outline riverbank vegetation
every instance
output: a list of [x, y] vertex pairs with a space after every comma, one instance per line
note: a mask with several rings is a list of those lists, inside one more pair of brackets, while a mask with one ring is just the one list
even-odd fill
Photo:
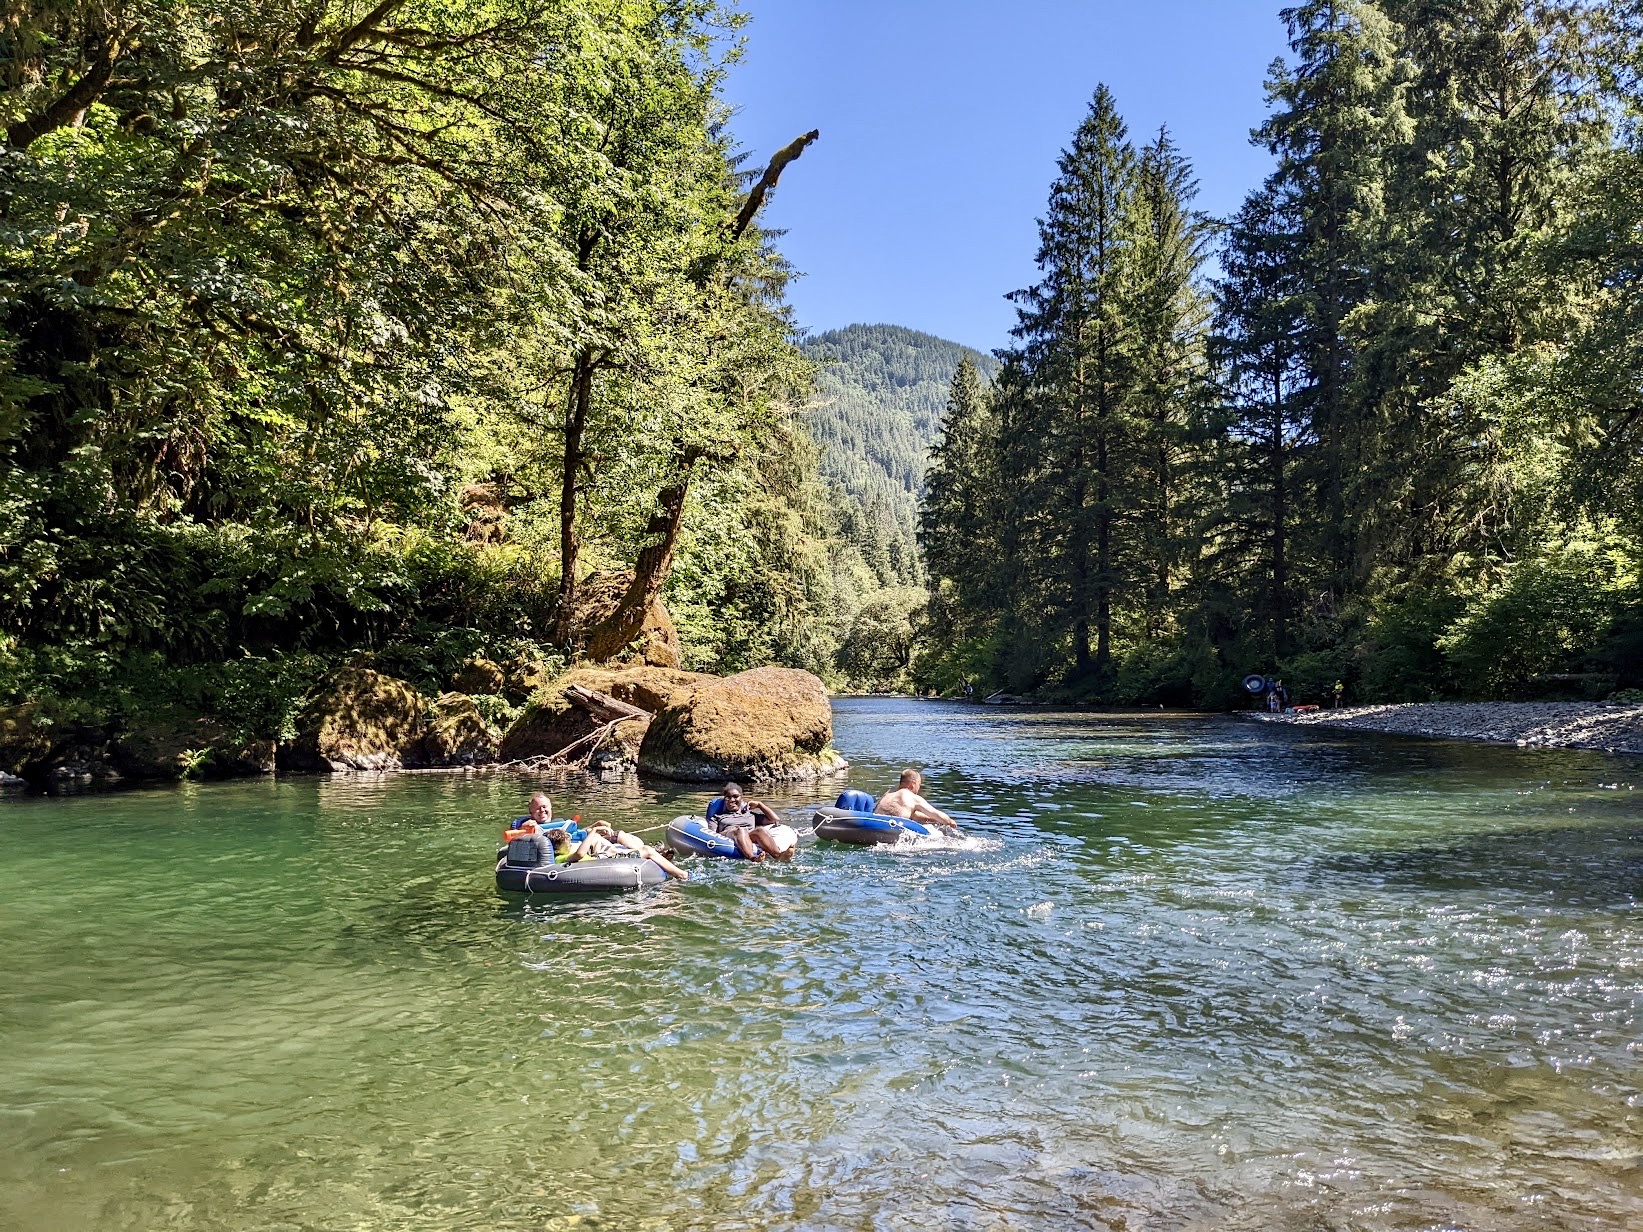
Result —
[[517, 665], [525, 680], [573, 654], [611, 655], [660, 620], [655, 600], [665, 591], [677, 632], [663, 638], [689, 666], [831, 665], [825, 547], [833, 533], [814, 478], [815, 452], [798, 417], [812, 379], [781, 296], [788, 269], [756, 220], [778, 177], [817, 135], [806, 133], [764, 165], [734, 144], [720, 87], [741, 19], [708, 0], [526, 0], [275, 5], [245, 0], [189, 6], [135, 2], [23, 5], [0, 23], [0, 613], [0, 700], [34, 699], [71, 717], [175, 704], [275, 738], [298, 700], [334, 663], [360, 656], [435, 693], [474, 655]]
[[1643, 415], [1639, 409], [1639, 256], [1643, 12], [1630, 3], [1524, 4], [1516, 0], [1334, 0], [1286, 8], [1291, 54], [1267, 80], [1272, 112], [1255, 136], [1277, 165], [1231, 220], [1214, 222], [1195, 209], [1192, 167], [1165, 132], [1134, 140], [1104, 88], [1063, 154], [1040, 231], [1039, 282], [1017, 294], [1018, 326], [995, 385], [960, 372], [933, 460], [920, 533], [934, 580], [921, 680], [948, 689], [963, 680], [1117, 703], [1236, 705], [1243, 674], [1277, 670], [1298, 700], [1322, 700], [1339, 680], [1363, 700], [1609, 694], [1643, 685]]
[[1338, 0], [1286, 9], [1293, 52], [1271, 75], [1272, 114], [1257, 134], [1277, 168], [1229, 221], [1197, 209], [1190, 160], [1164, 132], [1133, 137], [1103, 90], [1065, 152], [1043, 221], [1038, 282], [1019, 293], [1015, 345], [960, 365], [922, 483], [933, 398], [964, 349], [896, 327], [860, 327], [801, 342], [783, 298], [789, 273], [760, 210], [817, 134], [756, 154], [736, 146], [721, 88], [742, 17], [710, 0], [333, 0], [297, 7], [238, 0], [193, 6], [132, 2], [24, 5], [0, 20], [0, 700], [5, 731], [214, 723], [224, 744], [289, 739], [300, 704], [343, 663], [386, 674], [430, 698], [458, 688], [497, 735], [570, 660], [624, 657], [724, 673], [774, 663], [806, 668], [838, 687], [993, 687], [1114, 703], [1232, 704], [1245, 672], [1276, 669], [1303, 700], [1345, 680], [1351, 697], [1505, 696], [1542, 688], [1593, 696], [1643, 685], [1643, 421], [1638, 408], [1639, 16], [1633, 5]]

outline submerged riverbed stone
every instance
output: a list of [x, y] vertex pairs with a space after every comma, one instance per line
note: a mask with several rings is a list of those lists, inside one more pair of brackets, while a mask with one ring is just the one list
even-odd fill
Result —
[[651, 724], [639, 753], [639, 771], [682, 781], [709, 782], [730, 778], [759, 780], [810, 779], [842, 769], [847, 763], [831, 748], [831, 709], [825, 687], [816, 676], [795, 669], [763, 667], [725, 678], [703, 678], [660, 710]]
[[496, 759], [498, 740], [471, 697], [458, 691], [440, 695], [429, 708], [426, 729], [414, 753], [414, 764], [426, 767], [445, 767], [488, 764]]
[[299, 718], [297, 739], [279, 750], [278, 763], [281, 769], [332, 771], [399, 769], [422, 736], [426, 703], [411, 684], [366, 668], [350, 667], [338, 672], [307, 705]]

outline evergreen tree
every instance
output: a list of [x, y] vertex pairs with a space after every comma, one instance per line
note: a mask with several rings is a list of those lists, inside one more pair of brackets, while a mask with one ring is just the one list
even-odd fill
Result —
[[1368, 0], [1310, 0], [1282, 11], [1296, 63], [1275, 63], [1268, 80], [1269, 99], [1278, 107], [1256, 135], [1279, 160], [1273, 183], [1292, 203], [1303, 273], [1301, 355], [1305, 382], [1297, 392], [1321, 444], [1316, 478], [1321, 531], [1332, 570], [1331, 587], [1339, 591], [1349, 585], [1353, 553], [1349, 490], [1363, 445], [1362, 409], [1353, 401], [1353, 356], [1347, 321], [1366, 296], [1366, 242], [1377, 228], [1382, 198], [1386, 150], [1406, 136], [1395, 26]]
[[994, 590], [989, 566], [997, 560], [997, 510], [996, 428], [989, 399], [974, 365], [967, 358], [961, 361], [954, 377], [939, 436], [931, 451], [920, 515], [919, 541], [933, 578], [948, 580], [962, 605], [982, 612], [993, 606]]
[[1186, 463], [1189, 427], [1207, 396], [1203, 341], [1211, 305], [1199, 281], [1213, 231], [1209, 220], [1191, 207], [1198, 190], [1192, 169], [1164, 129], [1140, 154], [1131, 217], [1133, 271], [1126, 312], [1135, 334], [1133, 384], [1128, 403], [1135, 436], [1135, 470], [1122, 513], [1134, 553], [1145, 637], [1160, 637], [1168, 631], [1173, 589], [1186, 562], [1188, 530], [1183, 512], [1201, 493], [1189, 491]]
[[1358, 384], [1371, 427], [1363, 460], [1358, 523], [1362, 553], [1392, 581], [1431, 559], [1441, 572], [1460, 552], [1473, 561], [1512, 553], [1511, 487], [1496, 423], [1442, 402], [1456, 375], [1489, 356], [1508, 356], [1544, 337], [1559, 316], [1531, 272], [1532, 251], [1559, 228], [1575, 171], [1601, 133], [1580, 13], [1574, 6], [1507, 0], [1387, 0], [1386, 7], [1401, 22], [1409, 83], [1405, 96], [1411, 136], [1388, 157], [1382, 232], [1369, 257], [1368, 295], [1352, 326], [1360, 347]]
[[1040, 221], [1039, 283], [1012, 296], [1018, 304], [1017, 359], [1025, 382], [1012, 390], [1021, 400], [1013, 415], [1037, 456], [1022, 468], [1023, 494], [1030, 496], [1031, 518], [1023, 524], [1021, 550], [1039, 575], [1036, 598], [1050, 636], [1070, 636], [1075, 673], [1107, 677], [1111, 669], [1114, 597], [1123, 584], [1124, 548], [1115, 536], [1125, 467], [1132, 462], [1135, 442], [1125, 420], [1126, 400], [1133, 382], [1137, 342], [1134, 323], [1126, 311], [1136, 237], [1131, 215], [1138, 184], [1137, 158], [1111, 93], [1102, 85], [1059, 163], [1045, 218]]

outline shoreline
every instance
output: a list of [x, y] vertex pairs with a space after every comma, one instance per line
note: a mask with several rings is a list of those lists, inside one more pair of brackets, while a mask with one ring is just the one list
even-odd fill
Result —
[[1514, 745], [1519, 747], [1574, 749], [1643, 756], [1643, 704], [1591, 702], [1485, 702], [1481, 703], [1401, 703], [1351, 707], [1302, 713], [1236, 712], [1240, 717], [1261, 722], [1372, 733]]

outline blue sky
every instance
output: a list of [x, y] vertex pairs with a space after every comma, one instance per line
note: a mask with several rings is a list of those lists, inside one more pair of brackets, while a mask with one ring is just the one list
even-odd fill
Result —
[[1059, 152], [1082, 117], [1098, 81], [1111, 87], [1138, 143], [1166, 124], [1199, 173], [1201, 209], [1228, 215], [1269, 170], [1269, 157], [1247, 140], [1266, 113], [1263, 84], [1270, 62], [1287, 49], [1274, 0], [741, 0], [751, 18], [745, 60], [733, 69], [725, 93], [738, 110], [734, 132], [755, 163], [809, 128], [820, 128], [821, 139], [787, 170], [763, 222], [788, 231], [780, 246], [803, 275], [790, 290], [800, 324], [815, 332], [859, 321], [900, 323], [987, 350], [1005, 344], [1015, 315], [1004, 293], [1033, 281], [1036, 229]]

